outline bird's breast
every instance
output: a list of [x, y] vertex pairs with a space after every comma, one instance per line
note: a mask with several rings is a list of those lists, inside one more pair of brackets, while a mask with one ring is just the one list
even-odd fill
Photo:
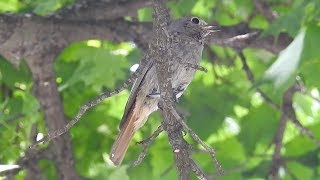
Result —
[[202, 54], [203, 46], [195, 43], [196, 44], [180, 44], [173, 48], [173, 54], [175, 54], [174, 59], [172, 59], [172, 80], [173, 88], [176, 88], [182, 85], [186, 84], [186, 86], [191, 82], [193, 78], [196, 71], [194, 67], [199, 65], [201, 58]]

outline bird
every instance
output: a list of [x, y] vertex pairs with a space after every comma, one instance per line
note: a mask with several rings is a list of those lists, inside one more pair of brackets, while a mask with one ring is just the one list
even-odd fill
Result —
[[[172, 45], [169, 50], [172, 55], [171, 65], [172, 75], [171, 74], [173, 92], [177, 99], [180, 97], [191, 82], [197, 69], [189, 66], [189, 65], [198, 66], [200, 62], [204, 45], [204, 40], [210, 33], [218, 31], [217, 26], [208, 25], [205, 21], [197, 17], [185, 17], [174, 21], [168, 26], [168, 32], [172, 40]], [[158, 103], [160, 99], [160, 93], [155, 65], [153, 65], [141, 75], [143, 79], [135, 82], [130, 93], [119, 128], [120, 131], [111, 149], [109, 158], [116, 167], [121, 164], [131, 141], [136, 131], [144, 125], [151, 113], [158, 110]]]

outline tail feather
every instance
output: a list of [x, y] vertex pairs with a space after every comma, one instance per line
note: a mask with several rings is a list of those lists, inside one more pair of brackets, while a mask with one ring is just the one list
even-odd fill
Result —
[[127, 150], [135, 131], [134, 124], [136, 117], [134, 114], [133, 116], [129, 117], [131, 119], [127, 119], [125, 123], [120, 130], [120, 132], [117, 138], [112, 147], [109, 159], [117, 166], [121, 163], [125, 155]]

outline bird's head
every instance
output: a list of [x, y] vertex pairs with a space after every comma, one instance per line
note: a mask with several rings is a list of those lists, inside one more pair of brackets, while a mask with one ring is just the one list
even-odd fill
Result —
[[218, 31], [219, 31], [218, 27], [217, 26], [209, 25], [203, 20], [197, 17], [186, 17], [175, 21], [170, 24], [169, 29], [170, 33], [177, 34], [177, 35], [186, 36], [194, 39], [201, 40], [203, 39], [211, 33]]

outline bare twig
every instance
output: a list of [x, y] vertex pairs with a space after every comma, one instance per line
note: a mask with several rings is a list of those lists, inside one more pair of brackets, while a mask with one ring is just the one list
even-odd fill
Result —
[[290, 116], [291, 114], [290, 121], [291, 122], [299, 129], [301, 133], [305, 135], [315, 143], [316, 145], [320, 146], [320, 140], [316, 138], [312, 132], [313, 131], [311, 131], [307, 128], [303, 126], [297, 118], [295, 113], [293, 109], [293, 107], [291, 107], [290, 112], [291, 110]]
[[[27, 169], [31, 167], [32, 166], [36, 166], [34, 163], [41, 159], [50, 159], [51, 157], [51, 155], [47, 148], [45, 149], [36, 150], [30, 149], [26, 149], [25, 156], [17, 160], [16, 164], [20, 166], [19, 167], [14, 169], [12, 169], [5, 171], [1, 172], [0, 175], [9, 176], [17, 174], [20, 171], [24, 169]], [[31, 164], [31, 166], [29, 165]]]
[[55, 17], [60, 18], [71, 20], [82, 20], [80, 21], [89, 20], [108, 20], [120, 18], [126, 16], [130, 16], [134, 15], [139, 8], [142, 8], [147, 6], [151, 6], [152, 2], [148, 0], [125, 1], [121, 2], [116, 0], [102, 1], [87, 1], [85, 2], [76, 2], [72, 7], [68, 7], [61, 10], [57, 13], [54, 14]]
[[287, 167], [285, 164], [284, 167], [286, 171], [287, 174], [288, 172], [288, 174], [291, 178], [293, 180], [298, 180], [298, 179], [295, 174], [293, 174], [291, 170], [288, 168]]
[[25, 114], [21, 113], [19, 113], [11, 117], [6, 120], [4, 120], [0, 122], [1, 124], [0, 123], [0, 128], [4, 126], [6, 126], [6, 124], [9, 124], [14, 121], [21, 118], [25, 117]]
[[[275, 144], [275, 148], [271, 167], [269, 174], [269, 176], [275, 179], [279, 179], [278, 172], [279, 169], [282, 163], [281, 155], [282, 141], [287, 121], [290, 120], [301, 132], [309, 137], [315, 144], [320, 145], [320, 141], [313, 135], [311, 131], [304, 127], [298, 120], [295, 114], [294, 110], [292, 106], [292, 96], [293, 94], [296, 90], [296, 84], [295, 84], [285, 93], [282, 108], [277, 104], [272, 101], [262, 90], [258, 88], [256, 89], [260, 94], [263, 99], [270, 105], [277, 110], [278, 110], [282, 113], [279, 126], [273, 142]], [[238, 54], [243, 65], [243, 69], [246, 73], [247, 77], [251, 83], [254, 83], [254, 76], [246, 61], [246, 59], [244, 55], [241, 50], [237, 50]]]
[[206, 72], [208, 71], [205, 67], [193, 64], [189, 63], [185, 63], [187, 68], [188, 67], [201, 71]]
[[147, 153], [148, 149], [151, 144], [158, 136], [163, 130], [163, 128], [161, 124], [157, 129], [151, 136], [144, 140], [136, 143], [136, 144], [144, 146], [143, 147], [143, 149], [139, 155], [137, 159], [133, 164], [133, 166], [136, 166], [140, 164], [145, 157]]
[[[243, 65], [243, 69], [245, 72], [249, 81], [253, 84], [254, 84], [255, 80], [254, 76], [251, 70], [248, 65], [245, 57], [241, 50], [238, 50], [237, 52]], [[256, 89], [256, 90], [267, 103], [274, 108], [278, 110], [280, 110], [280, 106], [272, 101], [271, 98], [270, 98], [259, 88]]]
[[208, 180], [208, 177], [205, 173], [193, 159], [190, 159], [190, 163], [191, 169], [195, 174], [198, 178], [200, 180]]
[[281, 156], [281, 151], [283, 144], [283, 139], [286, 126], [289, 119], [287, 115], [291, 113], [292, 105], [292, 97], [295, 92], [296, 92], [296, 88], [294, 84], [286, 91], [283, 97], [282, 112], [282, 113], [277, 131], [274, 138], [273, 143], [275, 144], [275, 148], [272, 159], [272, 163], [270, 169], [269, 174], [268, 176], [272, 179], [276, 179], [274, 180], [280, 179], [279, 174], [279, 168], [284, 164], [283, 160]]
[[283, 144], [283, 138], [286, 125], [288, 120], [285, 116], [286, 115], [282, 114], [278, 128], [273, 142], [275, 145], [275, 147], [273, 155], [272, 162], [269, 173], [268, 175], [270, 179], [278, 180], [280, 179], [279, 174], [279, 168], [283, 165], [283, 161], [281, 155], [281, 151]]
[[[246, 168], [246, 166], [250, 161], [249, 159], [247, 160], [246, 161], [231, 168], [227, 169], [224, 170], [224, 175], [228, 175], [238, 171], [240, 171]], [[216, 178], [219, 174], [213, 173], [215, 174], [212, 174], [208, 175], [209, 179], [211, 180]]]
[[270, 22], [272, 22], [276, 17], [277, 19], [277, 14], [273, 11], [272, 10], [268, 3], [263, 0], [254, 0], [254, 2], [255, 6], [260, 13], [266, 17], [266, 19]]
[[[279, 105], [275, 103], [259, 88], [256, 89], [256, 90], [267, 103], [272, 107], [281, 112], [288, 118], [290, 118], [290, 121], [300, 130], [302, 134], [304, 134], [309, 137], [312, 141], [318, 145], [320, 145], [320, 141], [314, 136], [312, 132], [301, 124], [298, 120], [295, 114], [295, 112], [292, 106], [288, 107], [289, 108], [287, 112], [284, 112]], [[246, 61], [246, 59], [242, 51], [238, 51], [238, 54], [243, 65], [243, 68], [250, 82], [253, 84], [255, 80], [254, 81], [254, 76]]]
[[205, 72], [209, 71], [206, 69], [206, 68], [199, 65], [193, 64], [186, 62], [184, 62], [180, 57], [178, 60], [179, 63], [184, 64], [186, 65], [184, 66], [191, 68]]
[[62, 128], [48, 133], [45, 137], [38, 141], [29, 148], [34, 148], [41, 143], [45, 143], [50, 141], [55, 138], [56, 138], [65, 133], [73, 126], [74, 126], [85, 113], [88, 110], [101, 102], [105, 99], [115, 95], [127, 88], [141, 73], [142, 70], [142, 74], [143, 73], [148, 70], [148, 68], [152, 63], [152, 61], [149, 61], [145, 67], [139, 67], [139, 68], [136, 72], [132, 74], [130, 78], [126, 80], [123, 84], [112, 91], [108, 91], [96, 97], [92, 100], [85, 104], [80, 107], [80, 109], [74, 118], [66, 125]]
[[160, 179], [161, 178], [168, 174], [174, 167], [174, 163], [172, 163], [169, 167], [164, 170], [160, 175]]
[[192, 138], [204, 148], [206, 152], [210, 154], [211, 158], [214, 163], [214, 167], [215, 166], [217, 170], [220, 175], [223, 175], [223, 171], [221, 166], [217, 159], [216, 160], [215, 154], [215, 150], [210, 147], [203, 142], [199, 137], [185, 122], [180, 116], [177, 112], [172, 106], [170, 109], [172, 114], [176, 119], [191, 136]]

